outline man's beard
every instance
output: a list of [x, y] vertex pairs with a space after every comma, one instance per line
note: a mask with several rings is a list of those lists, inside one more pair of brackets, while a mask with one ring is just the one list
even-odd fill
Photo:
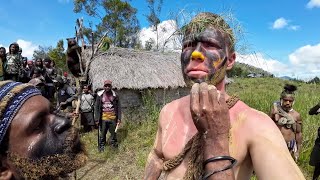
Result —
[[86, 153], [82, 144], [80, 143], [75, 144], [74, 141], [76, 138], [78, 132], [72, 128], [68, 133], [65, 139], [63, 147], [64, 147], [63, 153], [49, 155], [38, 158], [32, 158], [24, 157], [12, 152], [8, 152], [8, 160], [13, 163], [13, 164], [23, 178], [28, 179], [55, 179], [59, 177], [63, 177], [77, 169], [85, 165], [88, 158]]

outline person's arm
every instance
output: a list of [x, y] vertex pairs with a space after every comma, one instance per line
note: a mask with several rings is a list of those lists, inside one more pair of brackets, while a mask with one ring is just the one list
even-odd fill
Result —
[[269, 117], [275, 122], [277, 123], [279, 119], [279, 116], [277, 108], [277, 104], [275, 103], [273, 103], [271, 109], [269, 113]]
[[97, 95], [95, 100], [94, 107], [94, 119], [96, 124], [99, 123], [99, 122], [101, 118], [101, 110], [102, 112], [101, 107], [101, 96], [99, 96]]
[[300, 114], [297, 115], [296, 125], [296, 129], [297, 133], [301, 133], [302, 131], [302, 119]]
[[[215, 86], [204, 83], [199, 84], [195, 83], [192, 87], [190, 98], [190, 106], [192, 118], [195, 125], [198, 131], [202, 135], [203, 147], [203, 152], [204, 162], [210, 159], [216, 159], [219, 157], [223, 156], [230, 159], [234, 157], [230, 157], [229, 150], [229, 138], [230, 122], [229, 109], [225, 99], [225, 94], [220, 93]], [[235, 179], [233, 169], [231, 168], [235, 165], [229, 160], [223, 158], [223, 159], [212, 161], [205, 164], [204, 169], [204, 177], [202, 178], [207, 178], [209, 180], [231, 180]]]
[[122, 119], [121, 114], [121, 107], [120, 98], [117, 94], [117, 116], [116, 114], [117, 119], [117, 123], [121, 123], [121, 117]]
[[67, 99], [66, 102], [71, 102], [77, 98], [77, 96], [76, 96], [74, 91], [69, 85], [67, 88], [67, 93], [69, 94], [70, 98]]
[[267, 115], [260, 114], [252, 113], [246, 116], [253, 118], [247, 126], [250, 126], [251, 134], [248, 138], [247, 146], [248, 146], [252, 161], [253, 166], [255, 173], [259, 179], [286, 180], [301, 180], [305, 179], [302, 173], [297, 165], [294, 161], [289, 152], [286, 144], [282, 135], [280, 131]]
[[320, 113], [320, 112], [318, 112], [320, 108], [320, 103], [319, 103], [313, 107], [309, 110], [309, 115], [316, 115]]
[[144, 180], [158, 180], [159, 176], [160, 176], [162, 171], [163, 161], [162, 144], [161, 138], [162, 136], [162, 132], [161, 123], [160, 125], [161, 120], [164, 115], [166, 106], [165, 106], [161, 112], [160, 112], [158, 129], [157, 132], [156, 137], [153, 148], [149, 154], [146, 165], [144, 175]]
[[295, 154], [296, 158], [298, 158], [301, 151], [302, 143], [303, 139], [302, 132], [302, 119], [300, 113], [297, 118], [296, 125], [297, 126], [296, 129], [296, 138], [298, 150], [296, 156]]

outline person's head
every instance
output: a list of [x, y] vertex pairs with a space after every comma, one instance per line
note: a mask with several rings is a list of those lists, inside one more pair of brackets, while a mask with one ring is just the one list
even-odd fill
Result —
[[110, 80], [105, 80], [104, 83], [104, 90], [107, 92], [111, 92], [112, 88], [112, 81]]
[[23, 58], [23, 67], [26, 67], [27, 65], [27, 60], [28, 62], [27, 57], [23, 57], [22, 60]]
[[58, 88], [62, 88], [64, 86], [65, 82], [61, 76], [59, 74], [53, 81], [56, 87]]
[[90, 89], [89, 90], [89, 86], [87, 85], [83, 85], [83, 92], [84, 94], [88, 94]]
[[281, 92], [280, 97], [280, 104], [283, 109], [288, 112], [292, 109], [295, 99], [295, 93], [294, 93], [297, 89], [297, 87], [293, 85], [286, 84], [284, 87], [284, 90]]
[[45, 61], [43, 61], [46, 68], [50, 68], [51, 66], [51, 62], [52, 62], [50, 58], [48, 57], [43, 60]]
[[9, 54], [18, 54], [19, 50], [19, 45], [17, 43], [13, 43], [9, 45]]
[[41, 58], [37, 58], [35, 62], [35, 66], [39, 67], [43, 67], [43, 63]]
[[232, 30], [230, 27], [221, 16], [211, 13], [205, 12], [207, 13], [201, 13], [192, 19], [191, 22], [182, 28], [183, 38], [181, 58], [181, 62], [184, 79], [187, 85], [190, 86], [194, 83], [198, 82], [206, 82], [210, 84], [217, 85], [223, 81], [226, 75], [226, 71], [232, 68], [236, 58], [235, 51], [235, 38]]
[[2, 58], [6, 57], [6, 49], [4, 47], [0, 47], [0, 58]]
[[19, 47], [19, 52], [18, 50], [19, 54], [22, 54], [22, 49], [23, 48]]
[[64, 77], [68, 77], [68, 73], [66, 72], [64, 72], [63, 75]]
[[37, 78], [41, 76], [41, 73], [39, 69], [34, 69], [33, 71], [32, 78]]
[[33, 60], [28, 60], [27, 63], [27, 65], [30, 69], [33, 68], [34, 64], [33, 66]]
[[0, 179], [53, 179], [67, 174], [84, 165], [87, 158], [83, 150], [82, 145], [79, 139], [78, 132], [71, 125], [69, 120], [51, 113], [50, 102], [42, 96], [39, 90], [31, 84], [26, 84], [10, 81], [2, 81], [0, 84], [0, 156]]

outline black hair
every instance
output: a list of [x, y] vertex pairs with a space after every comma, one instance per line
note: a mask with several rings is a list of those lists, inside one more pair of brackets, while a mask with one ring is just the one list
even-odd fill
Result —
[[289, 84], [285, 84], [284, 89], [284, 91], [288, 93], [292, 93], [297, 90], [297, 87], [294, 85]]

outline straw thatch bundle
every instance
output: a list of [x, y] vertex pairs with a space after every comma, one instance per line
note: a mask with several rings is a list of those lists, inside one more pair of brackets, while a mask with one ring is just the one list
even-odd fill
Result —
[[[89, 76], [93, 89], [95, 89], [103, 86], [104, 80], [109, 79], [113, 81], [113, 87], [117, 89], [124, 89], [122, 88], [139, 90], [149, 88], [164, 88], [162, 89], [184, 87], [185, 85], [182, 74], [180, 60], [180, 53], [170, 52], [165, 53], [157, 52], [133, 50], [134, 49], [112, 48], [94, 57], [90, 67]], [[90, 59], [91, 54], [91, 50], [87, 49], [83, 54], [85, 59]]]

